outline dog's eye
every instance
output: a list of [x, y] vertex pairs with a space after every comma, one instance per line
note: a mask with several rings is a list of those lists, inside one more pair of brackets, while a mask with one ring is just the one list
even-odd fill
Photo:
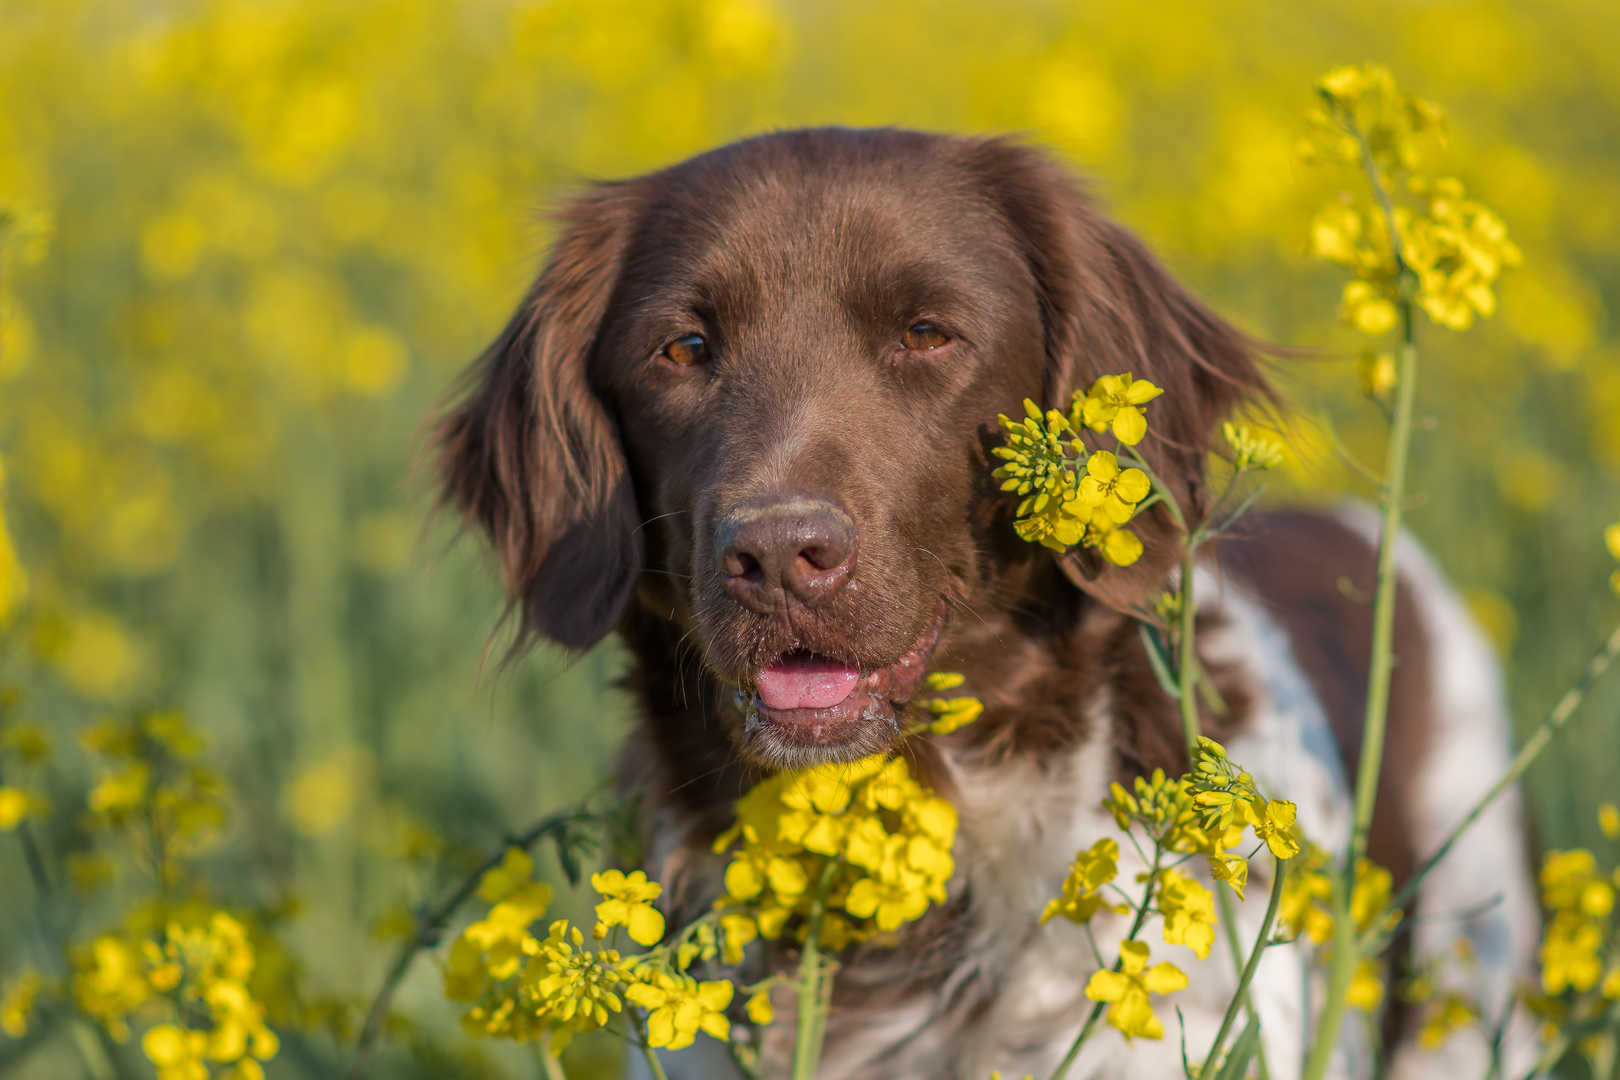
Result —
[[709, 348], [706, 339], [700, 335], [693, 334], [679, 338], [665, 346], [660, 355], [676, 365], [689, 366], [706, 362], [709, 357]]
[[902, 337], [903, 348], [907, 350], [931, 350], [944, 345], [950, 338], [931, 323], [921, 322], [910, 327]]

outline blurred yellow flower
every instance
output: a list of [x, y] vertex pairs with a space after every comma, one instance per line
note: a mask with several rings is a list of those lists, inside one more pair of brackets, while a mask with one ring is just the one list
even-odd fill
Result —
[[1346, 1000], [1349, 1007], [1366, 1012], [1373, 1012], [1382, 1003], [1385, 993], [1385, 986], [1379, 964], [1371, 959], [1363, 959], [1358, 964], [1352, 977]]
[[1181, 944], [1192, 949], [1199, 960], [1206, 959], [1215, 939], [1214, 928], [1217, 922], [1213, 894], [1198, 882], [1172, 868], [1163, 871], [1158, 903], [1164, 919], [1163, 936], [1166, 943]]
[[16, 828], [21, 822], [30, 817], [44, 817], [49, 811], [49, 804], [44, 798], [33, 793], [13, 786], [0, 786], [0, 832], [10, 831]]
[[28, 970], [7, 983], [4, 993], [0, 995], [0, 1030], [13, 1039], [19, 1039], [26, 1035], [35, 1000], [41, 987], [41, 979], [37, 971]]
[[1228, 421], [1223, 424], [1223, 434], [1233, 453], [1232, 465], [1235, 470], [1269, 470], [1281, 463], [1283, 455], [1281, 444], [1276, 441], [1260, 435], [1248, 424]]
[[1570, 989], [1583, 993], [1595, 986], [1603, 973], [1603, 951], [1606, 935], [1597, 923], [1566, 911], [1555, 915], [1549, 924], [1539, 954], [1542, 966], [1541, 988], [1549, 995], [1556, 996]]
[[734, 988], [729, 981], [699, 982], [687, 976], [652, 970], [641, 977], [647, 981], [638, 981], [625, 990], [626, 998], [648, 1010], [647, 1035], [650, 1046], [676, 1050], [691, 1045], [700, 1030], [721, 1041], [729, 1041], [730, 1024], [724, 1012], [733, 998]]
[[1599, 806], [1597, 815], [1600, 829], [1605, 837], [1612, 840], [1620, 839], [1620, 809], [1613, 802], [1605, 802]]
[[1478, 1008], [1467, 999], [1458, 994], [1448, 993], [1429, 1003], [1426, 1007], [1422, 1024], [1419, 1033], [1419, 1044], [1428, 1049], [1438, 1048], [1456, 1031], [1466, 1027], [1479, 1018]]
[[1167, 994], [1186, 988], [1187, 976], [1170, 962], [1162, 962], [1150, 969], [1146, 966], [1150, 953], [1149, 945], [1130, 940], [1120, 943], [1120, 972], [1101, 970], [1093, 973], [1085, 990], [1086, 997], [1093, 1001], [1110, 1003], [1106, 1020], [1128, 1038], [1140, 1037], [1157, 1040], [1163, 1037], [1163, 1025], [1153, 1011], [1148, 994]]
[[1101, 888], [1117, 876], [1118, 843], [1106, 837], [1095, 842], [1090, 849], [1078, 853], [1063, 884], [1062, 895], [1048, 903], [1040, 918], [1042, 924], [1059, 915], [1075, 923], [1087, 923], [1100, 909], [1122, 913], [1128, 910], [1123, 904], [1109, 904], [1101, 893]]

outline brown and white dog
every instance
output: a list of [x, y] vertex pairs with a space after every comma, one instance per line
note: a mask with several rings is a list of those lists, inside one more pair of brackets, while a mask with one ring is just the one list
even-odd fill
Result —
[[[1211, 429], [1238, 402], [1270, 394], [1253, 344], [1181, 288], [1134, 236], [1093, 209], [1072, 178], [1037, 152], [1004, 140], [832, 129], [778, 133], [734, 144], [649, 176], [596, 188], [568, 205], [551, 259], [440, 429], [444, 495], [492, 538], [522, 633], [582, 651], [617, 630], [630, 650], [641, 726], [625, 747], [625, 782], [645, 792], [650, 864], [677, 920], [703, 911], [720, 889], [710, 841], [728, 822], [731, 802], [765, 771], [897, 749], [906, 706], [928, 670], [960, 671], [987, 709], [975, 725], [907, 748], [920, 772], [960, 809], [952, 900], [902, 931], [900, 946], [845, 956], [822, 1071], [829, 1078], [948, 1078], [1049, 1073], [1086, 1014], [1082, 990], [1097, 962], [1077, 927], [1037, 922], [1077, 850], [1116, 830], [1098, 804], [1111, 780], [1186, 767], [1175, 703], [1158, 687], [1129, 612], [1175, 577], [1177, 533], [1161, 507], [1133, 523], [1147, 550], [1128, 570], [1049, 552], [1014, 535], [1014, 501], [991, 479], [998, 413], [1016, 414], [1024, 397], [1061, 405], [1100, 374], [1129, 372], [1163, 387], [1142, 452], [1187, 508], [1202, 512]], [[1370, 636], [1374, 522], [1354, 511], [1256, 516], [1200, 570], [1199, 648], [1230, 710], [1206, 724], [1273, 793], [1298, 802], [1304, 831], [1329, 847], [1345, 842]], [[1403, 552], [1392, 719], [1371, 854], [1401, 879], [1505, 765], [1509, 737], [1490, 651], [1430, 561], [1411, 545]], [[1466, 933], [1479, 961], [1470, 988], [1496, 1010], [1531, 964], [1536, 919], [1514, 799], [1495, 807], [1424, 887], [1409, 950], [1426, 957]], [[1314, 995], [1301, 947], [1269, 950], [1255, 986], [1271, 1077], [1297, 1075]], [[1189, 1055], [1201, 1059], [1236, 981], [1223, 937], [1208, 961], [1175, 956], [1194, 981], [1178, 996]], [[1164, 1042], [1128, 1045], [1111, 1030], [1088, 1046], [1071, 1076], [1178, 1076], [1181, 1057], [1173, 1016]], [[1461, 1035], [1439, 1053], [1421, 1052], [1393, 1011], [1383, 1031], [1397, 1072], [1483, 1075], [1484, 1042]], [[1352, 1023], [1337, 1066], [1341, 1075], [1368, 1071], [1374, 1044]], [[723, 1056], [675, 1055], [671, 1075], [726, 1076]], [[1261, 904], [1241, 909], [1238, 937], [1253, 941]], [[1126, 927], [1099, 921], [1105, 953]]]

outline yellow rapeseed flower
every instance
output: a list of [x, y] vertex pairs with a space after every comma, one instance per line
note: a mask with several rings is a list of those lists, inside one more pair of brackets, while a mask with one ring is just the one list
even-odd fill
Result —
[[1385, 985], [1378, 963], [1371, 959], [1362, 959], [1358, 964], [1352, 978], [1346, 997], [1346, 1002], [1349, 1007], [1366, 1012], [1372, 1012], [1382, 1003], [1385, 992]]
[[541, 962], [533, 966], [532, 985], [540, 1000], [538, 1011], [546, 1022], [567, 1027], [569, 1031], [590, 1030], [607, 1023], [610, 1014], [620, 1012], [623, 1006], [614, 989], [629, 980], [623, 971], [619, 954], [613, 950], [593, 951], [585, 947], [583, 933], [563, 920], [551, 924], [546, 939], [525, 949]]
[[591, 876], [592, 886], [606, 898], [595, 908], [597, 917], [596, 937], [605, 937], [609, 927], [624, 925], [633, 941], [644, 946], [656, 945], [662, 938], [665, 928], [664, 916], [650, 903], [662, 894], [662, 885], [648, 880], [645, 873], [639, 870], [627, 875], [618, 870], [610, 870]]
[[1206, 857], [1212, 876], [1216, 880], [1225, 882], [1237, 895], [1240, 901], [1245, 900], [1245, 891], [1248, 873], [1248, 861], [1245, 857], [1217, 852]]
[[1599, 806], [1597, 814], [1600, 829], [1605, 837], [1612, 840], [1620, 839], [1620, 809], [1613, 803], [1606, 802]]
[[13, 1039], [21, 1039], [27, 1032], [34, 1003], [41, 986], [41, 978], [37, 972], [29, 970], [7, 984], [4, 993], [0, 995], [0, 1030]]
[[1094, 431], [1110, 430], [1125, 445], [1137, 445], [1148, 429], [1142, 407], [1165, 391], [1146, 380], [1136, 380], [1128, 373], [1118, 375], [1105, 375], [1096, 380], [1085, 393], [1083, 400], [1077, 400], [1084, 423]]
[[1097, 841], [1087, 850], [1078, 853], [1063, 884], [1062, 895], [1049, 902], [1040, 918], [1042, 924], [1059, 915], [1075, 923], [1087, 923], [1100, 909], [1122, 913], [1128, 910], [1125, 905], [1107, 903], [1101, 892], [1102, 887], [1117, 877], [1118, 843], [1106, 837]]
[[1106, 1016], [1108, 1022], [1128, 1038], [1139, 1037], [1158, 1040], [1163, 1037], [1163, 1025], [1152, 1010], [1149, 993], [1163, 995], [1183, 989], [1187, 986], [1187, 976], [1173, 964], [1166, 961], [1147, 969], [1150, 948], [1144, 943], [1130, 940], [1120, 943], [1120, 972], [1101, 970], [1093, 973], [1085, 990], [1086, 997], [1094, 1001], [1111, 1003]]
[[44, 817], [49, 811], [49, 803], [42, 797], [23, 789], [10, 786], [0, 786], [0, 832], [11, 831], [29, 817]]
[[1548, 925], [1540, 952], [1542, 968], [1542, 988], [1548, 995], [1557, 996], [1570, 989], [1583, 993], [1596, 985], [1603, 973], [1603, 961], [1601, 953], [1605, 943], [1605, 935], [1600, 924], [1565, 910], [1554, 916]]
[[1217, 922], [1213, 894], [1198, 882], [1172, 868], [1161, 872], [1162, 881], [1158, 897], [1159, 906], [1164, 918], [1163, 937], [1167, 943], [1184, 945], [1193, 950], [1198, 959], [1206, 959], [1215, 939], [1214, 928]]
[[1233, 453], [1233, 467], [1238, 471], [1255, 470], [1270, 470], [1282, 462], [1282, 446], [1277, 441], [1260, 436], [1247, 424], [1238, 424], [1228, 421], [1223, 424], [1223, 434]]
[[648, 1042], [651, 1046], [676, 1050], [691, 1045], [700, 1030], [721, 1041], [729, 1041], [729, 1021], [724, 1014], [734, 995], [734, 986], [728, 981], [698, 982], [690, 977], [653, 970], [638, 974], [643, 979], [626, 989], [626, 998], [649, 1011], [647, 1026]]
[[1294, 803], [1283, 800], [1252, 799], [1242, 802], [1243, 810], [1257, 838], [1265, 842], [1273, 855], [1280, 859], [1291, 859], [1300, 852], [1300, 846], [1293, 828], [1298, 809]]
[[1135, 468], [1121, 469], [1115, 456], [1109, 451], [1099, 451], [1088, 457], [1085, 475], [1079, 482], [1079, 500], [1094, 508], [1093, 522], [1099, 514], [1108, 521], [1118, 525], [1129, 521], [1135, 512], [1136, 504], [1146, 498], [1151, 491], [1151, 483], [1145, 473]]

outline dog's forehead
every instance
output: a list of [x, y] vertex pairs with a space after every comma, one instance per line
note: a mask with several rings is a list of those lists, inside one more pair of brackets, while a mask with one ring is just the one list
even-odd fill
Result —
[[1020, 261], [1016, 242], [979, 176], [952, 150], [952, 142], [861, 137], [859, 133], [795, 133], [746, 143], [700, 157], [652, 178], [634, 263], [660, 274], [695, 282], [773, 282], [801, 287], [850, 284], [911, 271], [956, 278], [967, 288], [1006, 282], [1008, 265]]

